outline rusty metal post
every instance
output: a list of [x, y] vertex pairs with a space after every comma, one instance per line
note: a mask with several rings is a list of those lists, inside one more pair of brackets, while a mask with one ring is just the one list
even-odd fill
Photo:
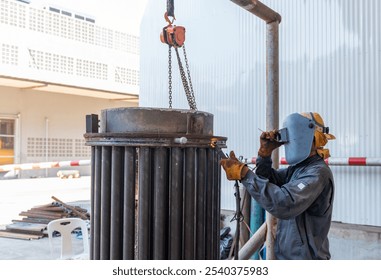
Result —
[[[279, 128], [279, 43], [278, 28], [281, 21], [281, 16], [276, 12], [259, 1], [253, 0], [231, 0], [231, 1], [257, 16], [267, 23], [266, 30], [266, 85], [267, 89], [266, 98], [266, 129], [267, 131]], [[267, 233], [266, 240], [266, 259], [270, 260], [275, 259], [274, 250], [275, 231], [277, 222], [276, 218], [266, 212]], [[272, 156], [273, 162], [273, 167], [277, 169], [279, 166], [279, 152], [275, 150]]]
[[[278, 20], [267, 24], [266, 42], [267, 48], [266, 56], [267, 66], [267, 95], [266, 102], [266, 130], [269, 131], [279, 128], [279, 60], [278, 27], [279, 25]], [[266, 236], [266, 259], [272, 260], [275, 259], [274, 248], [277, 219], [267, 212], [266, 213], [266, 221], [268, 230]], [[279, 167], [279, 152], [277, 148], [272, 154], [273, 168], [278, 169]]]

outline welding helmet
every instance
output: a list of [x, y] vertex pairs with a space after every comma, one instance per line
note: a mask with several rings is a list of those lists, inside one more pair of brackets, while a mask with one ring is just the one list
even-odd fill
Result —
[[284, 144], [286, 161], [291, 165], [297, 164], [305, 160], [310, 155], [313, 142], [315, 138], [315, 145], [317, 149], [317, 153], [325, 159], [325, 158], [329, 157], [329, 150], [322, 148], [328, 141], [336, 138], [331, 134], [329, 134], [329, 128], [324, 126], [323, 118], [317, 113], [307, 112], [309, 113], [294, 113], [286, 117], [283, 124], [283, 128], [280, 130], [281, 140]]

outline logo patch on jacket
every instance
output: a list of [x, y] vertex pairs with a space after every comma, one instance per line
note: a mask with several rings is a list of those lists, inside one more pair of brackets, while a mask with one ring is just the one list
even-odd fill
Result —
[[307, 186], [305, 184], [301, 183], [300, 183], [297, 185], [301, 191], [303, 189]]

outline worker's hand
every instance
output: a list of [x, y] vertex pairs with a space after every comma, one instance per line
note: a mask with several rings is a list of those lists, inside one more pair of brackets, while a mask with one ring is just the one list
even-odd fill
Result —
[[276, 139], [278, 132], [278, 130], [271, 130], [273, 131], [266, 132], [262, 132], [261, 136], [260, 137], [260, 147], [258, 151], [258, 155], [263, 158], [264, 157], [270, 157], [272, 153], [272, 151], [281, 146], [283, 143], [277, 141]]
[[224, 170], [225, 170], [227, 179], [230, 180], [240, 180], [245, 177], [249, 169], [246, 165], [238, 160], [235, 155], [233, 151], [231, 151], [230, 154], [230, 158], [221, 160], [220, 163]]

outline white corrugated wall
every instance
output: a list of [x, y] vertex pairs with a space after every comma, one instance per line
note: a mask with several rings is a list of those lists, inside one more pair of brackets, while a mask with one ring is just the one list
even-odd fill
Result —
[[[306, 0], [261, 1], [282, 15], [282, 21], [279, 27], [280, 56], [280, 125], [285, 116], [293, 112], [314, 111], [319, 112], [337, 139], [327, 145], [333, 157], [381, 157], [380, 104], [381, 24], [379, 17], [381, 10], [381, 1], [376, 0], [358, 1], [352, 0], [322, 1]], [[228, 0], [176, 0], [175, 5], [176, 24], [186, 26], [186, 46], [198, 110], [214, 113], [214, 134], [228, 137], [228, 148], [245, 157], [256, 156], [259, 144], [260, 129], [265, 129], [265, 95], [266, 91], [265, 38], [266, 25], [263, 21]], [[381, 226], [381, 167], [346, 167], [334, 166], [333, 170], [336, 183], [336, 194], [333, 220], [350, 223]], [[159, 35], [166, 23], [163, 17], [166, 7], [166, 1], [149, 0], [141, 28], [141, 62], [140, 107], [168, 107], [168, 47], [160, 42]], [[173, 108], [189, 108], [184, 94], [175, 59], [173, 54]], [[234, 209], [233, 185], [223, 178], [222, 209]], [[282, 147], [280, 157], [284, 155]]]

